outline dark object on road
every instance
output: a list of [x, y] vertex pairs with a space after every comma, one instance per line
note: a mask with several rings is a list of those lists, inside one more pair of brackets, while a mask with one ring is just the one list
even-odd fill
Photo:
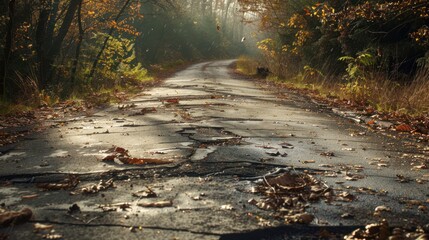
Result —
[[73, 214], [81, 211], [80, 207], [76, 204], [73, 204], [73, 205], [69, 207], [68, 213], [71, 214]]
[[266, 78], [269, 74], [270, 72], [268, 68], [266, 67], [257, 67], [257, 76], [264, 78]]

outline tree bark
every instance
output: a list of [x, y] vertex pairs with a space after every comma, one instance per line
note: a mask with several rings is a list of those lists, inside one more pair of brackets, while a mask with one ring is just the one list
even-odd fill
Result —
[[56, 36], [49, 39], [45, 38], [47, 37], [48, 20], [50, 15], [50, 11], [46, 9], [41, 11], [36, 35], [37, 40], [36, 40], [38, 47], [37, 46], [39, 57], [39, 73], [40, 71], [39, 88], [44, 89], [51, 81], [53, 76], [54, 68], [55, 70], [54, 63], [56, 58], [59, 54], [65, 37], [67, 34], [72, 22], [74, 18], [75, 13], [78, 7], [82, 0], [71, 0], [68, 7], [61, 25]]
[[[96, 69], [99, 61], [104, 51], [107, 46], [110, 39], [114, 31], [114, 26], [112, 26], [109, 31], [107, 36], [104, 41], [102, 47], [98, 53], [92, 65], [91, 70], [87, 78], [87, 81], [90, 81], [92, 79]], [[127, 7], [131, 0], [127, 0], [119, 12], [114, 20], [116, 22], [118, 22], [119, 19]]]
[[3, 100], [5, 100], [7, 96], [7, 81], [8, 65], [11, 52], [12, 48], [13, 38], [14, 38], [13, 34], [13, 30], [15, 11], [15, 5], [16, 1], [14, 0], [10, 0], [9, 3], [8, 7], [9, 17], [9, 22], [7, 27], [6, 40], [4, 50], [4, 58], [1, 63], [1, 72], [0, 76], [1, 78], [0, 89], [0, 93]]
[[79, 34], [77, 43], [76, 47], [75, 56], [73, 63], [71, 74], [71, 85], [74, 90], [75, 84], [76, 74], [78, 66], [80, 54], [80, 51], [83, 39], [84, 33], [84, 31], [82, 25], [81, 11], [82, 9], [82, 2], [80, 2], [77, 13], [78, 21]]
[[232, 0], [227, 0], [224, 11], [224, 14], [222, 22], [223, 27], [223, 31], [226, 35], [227, 31], [227, 26], [226, 28], [227, 22], [228, 14], [230, 6], [232, 2]]
[[[60, 0], [54, 0], [53, 5], [52, 3], [52, 8], [51, 12], [49, 16], [49, 21], [47, 24], [46, 29], [45, 40], [48, 41], [52, 41], [47, 43], [46, 45], [51, 45], [52, 43], [53, 38], [54, 34], [55, 25], [57, 21], [57, 18]], [[49, 49], [45, 49], [46, 52]]]

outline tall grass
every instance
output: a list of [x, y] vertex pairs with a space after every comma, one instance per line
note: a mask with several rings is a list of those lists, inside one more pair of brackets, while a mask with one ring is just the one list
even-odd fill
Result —
[[241, 74], [249, 76], [252, 76], [257, 74], [257, 67], [260, 65], [254, 59], [244, 56], [240, 56], [237, 61], [236, 64], [236, 70]]
[[[417, 116], [429, 115], [429, 68], [421, 68], [411, 80], [401, 82], [395, 81], [388, 77], [386, 73], [381, 72], [377, 73], [365, 74], [365, 80], [354, 85], [349, 82], [345, 82], [339, 76], [331, 75], [324, 75], [315, 69], [306, 67], [301, 73], [292, 78], [286, 79], [280, 79], [274, 75], [268, 79], [278, 82], [279, 80], [289, 87], [311, 90], [317, 92], [321, 97], [345, 100], [359, 104], [369, 106], [381, 112], [395, 112]], [[245, 71], [257, 63], [248, 58], [240, 58], [236, 65], [240, 73]]]

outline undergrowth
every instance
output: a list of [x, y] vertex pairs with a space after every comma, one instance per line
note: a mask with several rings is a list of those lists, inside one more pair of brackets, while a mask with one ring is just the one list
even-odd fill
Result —
[[21, 94], [12, 101], [0, 101], [0, 115], [12, 115], [17, 113], [31, 111], [43, 106], [50, 107], [62, 102], [71, 101], [91, 107], [104, 106], [109, 104], [122, 102], [139, 93], [148, 85], [152, 85], [158, 80], [162, 79], [189, 63], [182, 61], [173, 61], [158, 65], [151, 66], [148, 70], [144, 68], [139, 64], [134, 66], [124, 65], [120, 65], [120, 74], [112, 74], [111, 72], [104, 74], [100, 73], [98, 78], [91, 82], [79, 83], [72, 87], [60, 86], [46, 90], [39, 90], [37, 76], [34, 75], [28, 76], [17, 75], [18, 83], [17, 88]]
[[[366, 71], [366, 67], [370, 66], [370, 62], [358, 62], [363, 58], [370, 57], [366, 55], [359, 59], [359, 56], [355, 58], [343, 58], [350, 63], [344, 77], [324, 75], [319, 70], [306, 66], [299, 74], [292, 78], [284, 79], [271, 75], [266, 79], [281, 84], [286, 87], [295, 89], [308, 90], [322, 98], [329, 99], [336, 99], [348, 102], [358, 106], [372, 108], [380, 112], [396, 112], [402, 114], [407, 114], [413, 116], [427, 116], [429, 113], [429, 68], [421, 68], [411, 80], [400, 82], [388, 77], [386, 73]], [[252, 67], [257, 66], [257, 61], [249, 58], [243, 58], [244, 60], [239, 59], [237, 63], [237, 71], [241, 73], [244, 72], [238, 66]]]
[[236, 70], [241, 74], [248, 76], [252, 76], [257, 74], [257, 71], [258, 63], [254, 60], [248, 57], [244, 56], [240, 56], [237, 61], [236, 64]]

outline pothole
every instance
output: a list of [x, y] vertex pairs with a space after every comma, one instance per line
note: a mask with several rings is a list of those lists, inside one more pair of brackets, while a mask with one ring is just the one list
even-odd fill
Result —
[[194, 127], [190, 128], [186, 128], [178, 132], [182, 135], [187, 137], [192, 140], [196, 141], [199, 148], [203, 148], [205, 146], [211, 146], [213, 145], [218, 146], [233, 145], [237, 145], [241, 144], [242, 137], [224, 129], [219, 127]]

